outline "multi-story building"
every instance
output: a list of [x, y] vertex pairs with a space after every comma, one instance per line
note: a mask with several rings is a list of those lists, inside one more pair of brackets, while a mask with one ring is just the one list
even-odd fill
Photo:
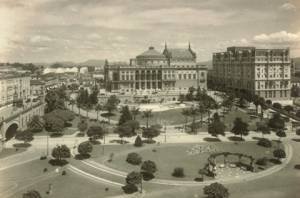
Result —
[[13, 103], [13, 101], [19, 100], [23, 100], [23, 101], [29, 98], [30, 96], [30, 76], [27, 74], [14, 73], [10, 73], [4, 72], [6, 73], [0, 73], [0, 106], [1, 106]]
[[141, 54], [130, 60], [130, 64], [122, 63], [110, 63], [106, 62], [104, 69], [104, 78], [106, 90], [110, 92], [118, 92], [127, 95], [125, 94], [140, 96], [148, 95], [153, 97], [153, 94], [164, 95], [164, 97], [170, 96], [173, 100], [177, 100], [177, 96], [180, 94], [185, 94], [190, 86], [191, 87], [206, 89], [206, 76], [207, 70], [205, 66], [198, 65], [196, 62], [196, 53], [192, 50], [190, 46], [186, 49], [169, 49], [166, 44], [162, 53], [154, 49], [154, 47], [149, 47], [149, 49]]
[[264, 99], [279, 100], [286, 100], [290, 99], [291, 81], [291, 63], [289, 49], [258, 49], [254, 47], [228, 47], [226, 52], [214, 53], [213, 56], [213, 70], [211, 76], [211, 81], [215, 88], [221, 90], [230, 89], [242, 91], [247, 91], [251, 93], [266, 98]]

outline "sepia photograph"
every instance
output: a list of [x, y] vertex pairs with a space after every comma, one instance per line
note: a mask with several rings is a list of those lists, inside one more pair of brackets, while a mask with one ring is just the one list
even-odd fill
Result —
[[0, 0], [0, 198], [300, 198], [300, 113], [300, 0]]

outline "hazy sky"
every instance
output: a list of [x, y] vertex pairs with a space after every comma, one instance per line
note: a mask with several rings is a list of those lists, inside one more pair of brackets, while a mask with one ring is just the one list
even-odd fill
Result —
[[248, 45], [260, 47], [290, 47], [292, 56], [300, 56], [300, 0], [170, 0], [0, 0], [0, 62], [12, 61], [31, 62], [82, 61], [89, 59], [107, 59], [111, 61], [125, 61], [145, 51], [150, 45], [161, 51], [166, 40], [170, 48], [187, 47], [189, 40], [198, 57], [198, 61], [203, 61], [211, 59], [212, 53], [226, 50], [226, 47], [234, 45]]

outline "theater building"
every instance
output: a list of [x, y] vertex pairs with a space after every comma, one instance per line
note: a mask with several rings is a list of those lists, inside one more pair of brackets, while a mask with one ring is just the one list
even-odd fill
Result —
[[122, 63], [112, 63], [106, 62], [104, 69], [104, 78], [106, 90], [113, 93], [119, 93], [123, 95], [129, 95], [137, 97], [142, 97], [149, 96], [149, 98], [155, 98], [154, 95], [170, 98], [173, 100], [177, 100], [180, 94], [186, 94], [189, 87], [192, 87], [206, 89], [207, 70], [205, 66], [198, 65], [196, 62], [196, 53], [192, 50], [189, 44], [187, 49], [169, 49], [166, 44], [163, 52], [159, 52], [153, 47], [149, 47], [149, 49], [141, 54], [130, 60], [130, 64]]

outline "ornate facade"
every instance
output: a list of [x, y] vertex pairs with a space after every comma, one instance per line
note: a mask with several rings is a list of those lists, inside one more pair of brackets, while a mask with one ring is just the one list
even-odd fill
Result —
[[135, 58], [130, 60], [130, 64], [120, 63], [110, 63], [106, 62], [104, 69], [105, 73], [104, 79], [105, 79], [106, 90], [110, 92], [115, 92], [124, 94], [147, 95], [161, 93], [173, 95], [185, 94], [188, 90], [189, 87], [201, 87], [202, 89], [206, 89], [206, 82], [207, 70], [205, 66], [198, 65], [196, 62], [196, 54], [189, 45], [187, 49], [169, 49], [166, 44], [162, 54], [153, 48], [155, 47], [149, 47], [149, 49]]
[[289, 49], [258, 49], [254, 47], [229, 47], [226, 52], [216, 53], [213, 54], [213, 69], [211, 77], [211, 83], [214, 84], [214, 87], [220, 90], [231, 89], [248, 91], [253, 94], [263, 97], [266, 99], [277, 100], [290, 100], [291, 80], [291, 62]]

